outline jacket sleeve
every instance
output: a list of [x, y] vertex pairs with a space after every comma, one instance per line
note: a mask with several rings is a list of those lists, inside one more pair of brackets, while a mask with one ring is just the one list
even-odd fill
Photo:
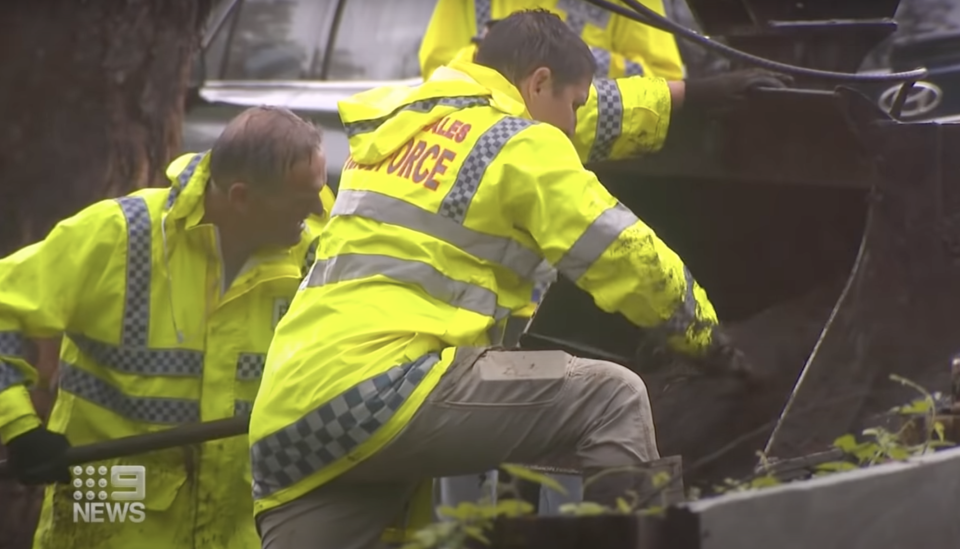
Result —
[[[615, 15], [612, 25], [612, 50], [621, 54], [628, 60], [642, 65], [645, 70], [645, 75], [663, 78], [671, 81], [684, 79], [684, 69], [675, 37], [670, 33]], [[639, 0], [643, 5], [661, 15], [666, 16], [663, 0]]]
[[37, 381], [37, 372], [28, 362], [26, 350], [28, 339], [59, 336], [70, 327], [85, 289], [97, 282], [93, 279], [119, 244], [125, 243], [123, 218], [118, 205], [113, 201], [102, 201], [57, 224], [46, 239], [0, 260], [0, 344], [0, 441], [5, 442], [42, 424], [31, 403], [27, 387]]
[[643, 57], [639, 55], [628, 56], [599, 47], [595, 46], [591, 46], [590, 48], [597, 63], [597, 68], [596, 75], [605, 78], [621, 78], [625, 77], [650, 75], [651, 71], [645, 64]]
[[717, 322], [716, 313], [705, 292], [696, 282], [678, 255], [659, 239], [653, 231], [607, 191], [592, 172], [585, 170], [573, 154], [569, 140], [558, 130], [545, 124], [537, 124], [522, 131], [507, 144], [497, 159], [502, 171], [497, 180], [510, 182], [499, 191], [514, 224], [531, 235], [545, 258], [564, 276], [592, 295], [598, 307], [604, 311], [620, 313], [636, 325], [659, 332], [672, 349], [693, 356], [700, 356], [707, 349]]
[[474, 0], [438, 0], [435, 7], [419, 50], [419, 58], [423, 80], [428, 79], [437, 68], [452, 61], [462, 49], [471, 44], [471, 39], [478, 35], [478, 25], [483, 23], [475, 23], [474, 6]]
[[586, 104], [578, 110], [576, 132], [572, 139], [581, 163], [586, 163], [625, 158], [658, 151], [666, 139], [671, 113], [671, 99], [666, 80], [660, 78], [642, 77], [630, 77], [612, 80], [608, 79], [598, 79], [594, 81]]

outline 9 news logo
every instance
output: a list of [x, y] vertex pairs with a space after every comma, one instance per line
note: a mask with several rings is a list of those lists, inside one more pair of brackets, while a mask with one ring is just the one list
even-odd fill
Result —
[[73, 485], [74, 490], [73, 519], [74, 523], [131, 522], [138, 523], [143, 522], [145, 516], [146, 474], [145, 467], [134, 465], [118, 465], [113, 467], [76, 466], [72, 470], [74, 476]]

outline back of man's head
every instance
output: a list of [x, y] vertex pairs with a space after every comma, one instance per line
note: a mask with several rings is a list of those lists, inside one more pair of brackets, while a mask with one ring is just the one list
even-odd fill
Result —
[[543, 9], [533, 9], [516, 12], [501, 20], [491, 27], [478, 48], [473, 62], [498, 71], [512, 83], [517, 85], [537, 69], [543, 67], [550, 69], [555, 86], [561, 86], [578, 82], [593, 75], [596, 69], [596, 62], [589, 48], [578, 35], [555, 14]]
[[240, 181], [253, 186], [265, 189], [279, 185], [294, 165], [304, 161], [309, 163], [321, 146], [322, 136], [320, 129], [286, 109], [272, 106], [260, 106], [248, 109], [231, 120], [213, 146], [210, 155], [210, 171], [213, 181], [224, 186]]

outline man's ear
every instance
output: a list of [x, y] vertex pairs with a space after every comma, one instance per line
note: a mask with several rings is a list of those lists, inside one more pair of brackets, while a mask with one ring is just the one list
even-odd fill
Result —
[[251, 198], [249, 187], [245, 184], [241, 182], [234, 182], [227, 188], [227, 197], [228, 201], [234, 209], [241, 212], [245, 212], [249, 207]]
[[550, 69], [546, 67], [541, 67], [532, 72], [529, 78], [529, 83], [531, 87], [530, 92], [540, 95], [551, 89], [552, 85], [552, 74]]
[[525, 100], [529, 100], [538, 97], [550, 89], [552, 85], [552, 74], [549, 68], [541, 67], [534, 71], [520, 82], [519, 89]]

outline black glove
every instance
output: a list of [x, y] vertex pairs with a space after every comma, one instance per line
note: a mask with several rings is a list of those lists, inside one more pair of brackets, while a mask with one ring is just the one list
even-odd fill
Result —
[[750, 363], [742, 351], [735, 347], [729, 337], [722, 328], [718, 326], [714, 329], [710, 346], [704, 356], [693, 360], [693, 365], [705, 375], [723, 377], [733, 377], [741, 380], [750, 388], [761, 388], [765, 383], [765, 379]]
[[71, 476], [69, 468], [65, 460], [65, 453], [70, 447], [70, 443], [64, 435], [50, 431], [43, 427], [39, 427], [14, 438], [7, 443], [8, 458], [10, 467], [20, 484], [30, 485], [60, 483], [71, 483]]
[[683, 104], [683, 109], [709, 113], [718, 113], [728, 111], [740, 107], [745, 103], [747, 94], [751, 90], [761, 88], [789, 88], [793, 83], [792, 77], [760, 69], [748, 69], [715, 76], [686, 80]]
[[750, 363], [742, 351], [736, 348], [720, 326], [713, 328], [711, 343], [705, 354], [699, 357], [682, 356], [666, 348], [662, 338], [655, 334], [646, 334], [637, 350], [637, 368], [640, 373], [652, 373], [668, 369], [677, 364], [688, 364], [704, 375], [718, 377], [732, 377], [742, 380], [750, 389], [759, 388], [765, 385], [765, 379]]

